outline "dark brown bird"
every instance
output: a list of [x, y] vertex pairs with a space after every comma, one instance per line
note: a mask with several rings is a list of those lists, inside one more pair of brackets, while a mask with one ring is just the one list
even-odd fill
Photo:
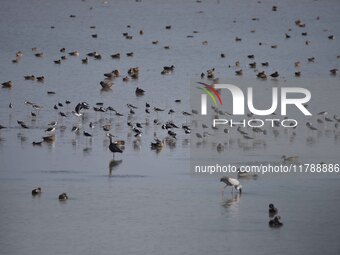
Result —
[[113, 158], [115, 153], [122, 153], [124, 148], [125, 141], [119, 140], [116, 141], [112, 141], [112, 139], [114, 136], [110, 134], [107, 134], [108, 138], [109, 136], [110, 142], [109, 148], [112, 153], [113, 153]]
[[338, 69], [336, 68], [332, 69], [331, 68], [330, 72], [332, 75], [336, 75], [338, 71]]
[[35, 78], [38, 80], [36, 81], [40, 82], [44, 82], [45, 78], [44, 76], [40, 76]]
[[28, 80], [35, 80], [35, 76], [33, 75], [27, 75], [23, 77], [25, 78], [23, 79]]
[[60, 201], [66, 201], [68, 199], [68, 195], [65, 193], [63, 193], [59, 195], [58, 198]]
[[256, 62], [252, 62], [254, 63], [249, 63], [250, 68], [256, 68]]
[[38, 188], [33, 189], [31, 193], [32, 193], [32, 196], [40, 195], [42, 192], [42, 191], [41, 187], [36, 187]]
[[256, 76], [261, 79], [267, 79], [267, 76], [264, 71], [260, 72], [256, 75]]
[[275, 78], [279, 77], [279, 73], [277, 71], [275, 72], [269, 75], [273, 78]]
[[239, 76], [243, 75], [243, 71], [241, 68], [240, 70], [236, 70], [235, 73], [238, 77]]
[[39, 53], [38, 53], [33, 54], [37, 57], [43, 57], [44, 55], [45, 54], [41, 52]]
[[83, 135], [87, 137], [92, 137], [92, 134], [89, 133], [85, 131], [83, 131]]
[[117, 54], [113, 54], [112, 53], [111, 58], [115, 59], [119, 59], [120, 57], [120, 53], [115, 53]]
[[137, 87], [135, 91], [135, 93], [137, 96], [141, 96], [144, 95], [145, 91], [142, 89], [138, 87]]
[[12, 81], [9, 81], [5, 82], [1, 84], [3, 88], [11, 88], [13, 86], [13, 82]]

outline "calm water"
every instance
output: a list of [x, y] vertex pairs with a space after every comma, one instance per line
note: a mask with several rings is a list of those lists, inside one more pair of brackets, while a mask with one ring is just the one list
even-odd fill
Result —
[[[318, 132], [308, 131], [303, 124], [296, 129], [296, 140], [289, 140], [290, 136], [281, 129], [275, 131], [268, 129], [268, 138], [259, 138], [255, 142], [243, 141], [233, 130], [225, 141], [230, 144], [220, 156], [233, 163], [258, 161], [279, 162], [281, 155], [298, 155], [303, 162], [338, 162], [339, 134], [333, 123], [317, 124], [317, 112], [327, 110], [329, 117], [340, 113], [339, 96], [339, 76], [331, 76], [328, 70], [339, 67], [340, 46], [337, 40], [340, 36], [340, 3], [336, 1], [285, 1], [279, 4], [277, 12], [271, 12], [275, 1], [204, 1], [200, 4], [193, 1], [88, 1], [2, 1], [0, 11], [0, 71], [1, 83], [12, 79], [14, 85], [12, 89], [0, 88], [0, 124], [8, 128], [0, 130], [0, 254], [39, 254], [47, 250], [52, 254], [246, 254], [250, 251], [254, 254], [340, 254], [339, 233], [340, 222], [338, 217], [340, 197], [339, 175], [264, 175], [255, 180], [241, 180], [245, 192], [241, 195], [231, 194], [228, 188], [221, 197], [219, 176], [203, 177], [190, 175], [190, 147], [202, 146], [208, 155], [216, 157], [216, 139], [210, 137], [202, 145], [181, 130], [176, 130], [177, 140], [158, 152], [150, 150], [150, 143], [156, 134], [161, 140], [168, 135], [160, 126], [152, 123], [157, 118], [163, 123], [171, 119], [179, 126], [191, 121], [182, 115], [182, 111], [190, 111], [190, 83], [208, 69], [215, 67], [216, 77], [235, 79], [234, 71], [243, 68], [244, 74], [238, 81], [250, 81], [265, 91], [274, 86], [297, 83], [310, 89], [313, 96], [309, 106], [314, 115], [309, 120], [319, 128]], [[115, 79], [112, 91], [101, 91], [100, 83], [104, 74], [118, 68], [125, 77], [129, 67], [140, 67], [139, 79], [124, 83], [121, 77]], [[125, 152], [113, 158], [108, 148], [109, 142], [101, 125], [112, 123], [111, 133], [126, 141]], [[280, 74], [278, 80], [257, 81], [253, 70], [248, 67], [250, 54], [254, 54], [256, 63], [270, 61], [269, 67], [257, 67], [269, 74], [277, 70]], [[284, 226], [279, 229], [269, 229], [267, 207], [271, 201], [278, 207]], [[32, 146], [32, 141], [40, 141], [49, 122], [58, 120], [55, 143]], [[92, 108], [98, 101], [113, 107], [125, 116], [119, 117], [109, 113], [94, 112]], [[84, 111], [84, 119], [75, 117], [71, 112], [76, 104], [82, 101], [88, 102], [92, 109]], [[137, 139], [126, 125], [127, 121], [145, 123], [141, 139]], [[102, 55], [101, 61], [90, 58], [88, 65], [80, 64], [86, 53], [96, 51]], [[24, 101], [30, 101], [42, 106], [36, 119], [30, 116], [31, 109]], [[71, 130], [73, 125], [80, 125], [82, 130], [92, 133], [92, 138], [74, 134]], [[23, 75], [45, 76], [44, 83], [24, 80]], [[171, 75], [161, 76], [162, 66], [175, 65], [175, 70]], [[39, 197], [32, 197], [30, 193], [35, 186], [41, 186], [44, 193]], [[135, 115], [128, 117], [127, 103], [138, 106]], [[57, 198], [61, 192], [68, 192], [70, 199], [62, 204]], [[11, 62], [19, 49], [24, 55], [16, 65]], [[135, 90], [137, 86], [147, 90], [144, 96], [136, 97]], [[44, 58], [37, 58], [32, 51], [33, 46], [44, 53]], [[294, 23], [298, 18], [307, 24], [305, 28], [298, 28]], [[31, 128], [21, 129], [16, 120], [23, 120]], [[58, 66], [54, 62], [64, 54], [68, 58]], [[151, 114], [145, 114], [145, 102], [151, 103]], [[110, 59], [110, 55], [118, 52], [122, 54], [119, 60]], [[81, 52], [79, 57], [67, 56], [73, 50]], [[167, 110], [157, 114], [152, 110], [154, 106]], [[68, 119], [58, 116], [59, 110], [69, 114]], [[121, 35], [127, 31], [134, 39], [128, 40]], [[58, 110], [52, 108], [59, 102], [65, 105]], [[315, 63], [308, 63], [307, 58], [315, 56]], [[167, 113], [171, 107], [176, 113], [171, 117]], [[293, 77], [298, 69], [302, 73], [300, 78]], [[132, 51], [135, 56], [126, 58], [125, 53]], [[295, 61], [301, 61], [300, 69], [294, 67]], [[242, 37], [242, 42], [235, 42], [235, 36]], [[335, 35], [335, 40], [328, 40], [328, 35]], [[290, 39], [283, 38], [285, 33], [291, 34]], [[95, 124], [93, 130], [88, 126], [91, 121]], [[240, 61], [240, 68], [235, 67], [235, 61]], [[55, 95], [47, 95], [47, 91], [55, 91]], [[66, 54], [58, 52], [65, 46]], [[70, 100], [71, 104], [66, 107], [65, 100]], [[173, 26], [169, 31], [164, 28], [168, 25]], [[160, 40], [156, 46], [150, 42]], [[278, 44], [276, 50], [269, 46]], [[142, 28], [145, 35], [138, 35]], [[98, 38], [90, 37], [96, 33]]]

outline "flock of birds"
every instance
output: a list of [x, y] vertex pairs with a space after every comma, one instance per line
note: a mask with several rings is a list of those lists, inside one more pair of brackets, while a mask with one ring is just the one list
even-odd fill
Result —
[[[253, 151], [257, 149], [265, 150], [271, 145], [271, 141], [282, 138], [290, 144], [297, 144], [303, 142], [309, 146], [314, 146], [319, 142], [321, 137], [325, 137], [331, 141], [337, 143], [340, 137], [340, 117], [336, 114], [332, 115], [326, 111], [322, 111], [308, 118], [303, 124], [304, 120], [300, 121], [296, 127], [283, 128], [278, 120], [273, 122], [274, 126], [253, 127], [245, 126], [232, 126], [228, 123], [220, 126], [213, 126], [206, 120], [193, 119], [191, 122], [191, 129], [193, 133], [191, 137], [191, 141], [196, 148], [201, 148], [206, 149], [207, 145], [211, 145], [218, 153], [222, 154], [231, 149], [240, 149], [243, 151]], [[299, 163], [299, 155], [283, 155], [275, 159], [276, 162], [285, 163]], [[216, 110], [215, 119], [228, 119], [229, 114], [220, 110]], [[251, 120], [253, 115], [248, 114], [248, 118], [244, 119], [246, 124], [248, 120]], [[272, 118], [277, 118], [275, 114]]]
[[[90, 137], [94, 136], [90, 132], [86, 131], [86, 126], [93, 130], [99, 124], [110, 141], [109, 149], [113, 153], [123, 153], [125, 142], [124, 140], [113, 140], [116, 136], [109, 133], [113, 127], [113, 119], [111, 115], [113, 113], [118, 120], [126, 115], [116, 110], [111, 106], [104, 107], [103, 103], [98, 103], [93, 108], [94, 112], [99, 112], [104, 115], [99, 120], [87, 122], [90, 114], [82, 111], [90, 109], [90, 105], [86, 102], [81, 102], [77, 104], [72, 112], [59, 111], [64, 105], [60, 102], [52, 107], [57, 111], [59, 110], [57, 120], [49, 122], [43, 128], [46, 135], [42, 136], [42, 140], [34, 140], [31, 145], [35, 146], [42, 145], [43, 142], [55, 142], [57, 128], [63, 133], [68, 127], [63, 122], [63, 118], [71, 118], [72, 114], [75, 119], [73, 126], [69, 129], [78, 136], [81, 134], [86, 137]], [[145, 107], [146, 118], [144, 122], [135, 121], [134, 117], [138, 108], [137, 106], [131, 104], [127, 104], [128, 113], [127, 122], [126, 124], [129, 130], [129, 135], [133, 135], [136, 140], [134, 142], [139, 143], [143, 133], [143, 128], [148, 128], [150, 125], [150, 120], [148, 117], [151, 113], [152, 110], [156, 115], [153, 121], [154, 126], [161, 127], [161, 130], [165, 130], [166, 137], [163, 139], [159, 139], [155, 131], [154, 136], [154, 140], [150, 144], [151, 149], [159, 152], [164, 146], [167, 141], [169, 145], [170, 143], [176, 140], [177, 132], [176, 134], [175, 129], [180, 129], [180, 126], [175, 124], [173, 120], [161, 121], [158, 116], [158, 112], [164, 112], [165, 110], [158, 107], [153, 107], [153, 111], [150, 104], [146, 102]], [[15, 129], [20, 128], [20, 131], [32, 129], [36, 129], [35, 123], [39, 117], [39, 112], [43, 110], [45, 107], [29, 101], [25, 101], [24, 104], [32, 109], [28, 117], [31, 121], [32, 125], [22, 120], [17, 120], [18, 126], [12, 126], [8, 127], [0, 124], [0, 130], [5, 129]], [[183, 124], [181, 127], [183, 134], [190, 134], [191, 132], [190, 124]], [[172, 109], [168, 109], [168, 115], [172, 116], [176, 112]], [[181, 113], [185, 116], [192, 115], [189, 113], [184, 111]], [[10, 109], [14, 107], [12, 103], [8, 104]], [[66, 105], [71, 105], [70, 101], [66, 100]], [[181, 100], [176, 100], [177, 104], [181, 102]]]
[[[193, 109], [190, 111], [181, 111], [186, 120], [189, 116], [192, 120], [181, 125], [185, 134], [190, 134], [193, 126], [197, 132], [192, 137], [198, 139], [198, 144], [203, 143], [206, 137], [213, 136], [218, 128], [212, 127], [206, 123], [201, 123], [202, 127], [198, 126], [194, 119], [194, 115], [198, 114], [197, 110]], [[332, 129], [336, 139], [339, 135], [338, 128], [340, 118], [336, 113], [332, 116], [327, 111], [323, 111], [317, 114], [316, 124], [308, 121], [305, 126], [312, 131], [328, 132]], [[104, 91], [111, 90], [115, 79], [120, 78], [126, 83], [131, 79], [138, 80], [140, 72], [140, 67], [130, 67], [125, 76], [118, 68], [104, 74], [104, 79], [98, 83]], [[155, 139], [151, 144], [151, 148], [159, 150], [164, 147], [165, 142], [174, 143], [177, 135], [176, 129], [180, 126], [172, 120], [172, 117], [175, 112], [173, 108], [167, 109], [171, 119], [162, 123], [158, 118], [154, 119], [154, 125], [160, 125], [167, 130], [167, 134], [170, 139], [159, 139], [155, 134]], [[259, 138], [259, 136], [265, 136], [268, 132], [272, 132], [275, 137], [279, 135], [279, 129], [248, 128], [247, 131], [238, 126], [236, 134], [241, 136], [244, 140], [256, 140], [257, 146], [261, 143], [265, 146], [265, 139]], [[247, 64], [250, 70], [255, 72], [258, 79], [264, 80], [270, 77], [272, 79], [279, 79], [281, 76], [277, 70], [269, 74], [263, 70], [259, 70], [259, 66], [266, 68], [271, 64], [267, 61], [259, 63], [256, 62], [256, 55], [253, 53], [246, 56], [251, 62]], [[77, 57], [82, 54], [77, 50], [67, 52], [64, 47], [59, 50], [62, 55], [58, 59], [54, 59], [53, 64], [59, 65], [66, 61], [68, 57]], [[305, 22], [298, 18], [295, 22], [295, 26], [302, 31], [301, 36], [306, 39], [305, 43], [306, 47], [312, 43], [308, 33], [303, 30], [307, 26]], [[97, 51], [93, 51], [87, 53], [81, 60], [81, 64], [88, 64], [90, 59], [100, 60], [105, 56]], [[112, 106], [104, 107], [100, 102], [92, 109], [97, 112], [113, 112], [117, 117], [125, 115], [115, 110]], [[42, 137], [44, 141], [54, 141], [54, 133], [57, 127], [57, 122], [53, 122], [44, 130], [52, 135]], [[216, 78], [216, 69], [212, 68], [201, 73], [201, 79], [206, 79], [213, 82]], [[26, 101], [25, 104], [32, 107], [31, 117], [36, 118], [40, 111], [47, 107]], [[136, 123], [128, 122], [136, 137], [141, 136], [143, 123]], [[115, 136], [110, 136], [110, 150], [114, 153], [118, 153], [122, 151], [122, 142], [118, 144], [111, 139]], [[241, 68], [241, 63], [238, 59], [233, 65], [229, 65], [229, 68], [235, 68], [235, 75], [240, 76], [244, 74], [244, 68]], [[43, 83], [45, 79], [44, 75], [38, 76], [31, 74], [25, 74], [24, 79]], [[77, 117], [81, 116], [80, 109], [88, 109], [89, 105], [85, 102], [78, 104], [72, 113]], [[164, 66], [160, 73], [162, 75], [171, 75], [175, 70], [175, 65], [172, 64], [168, 66]], [[12, 63], [19, 64], [24, 57], [24, 52], [20, 50], [16, 52]], [[295, 61], [294, 66], [296, 69], [295, 76], [300, 78], [303, 61]], [[46, 54], [35, 47], [31, 49], [36, 58], [43, 58]], [[289, 27], [283, 36], [285, 40], [292, 40], [293, 36], [293, 29]], [[219, 143], [215, 146], [218, 152], [223, 152], [232, 138], [225, 143]], [[217, 108], [213, 107], [217, 117], [221, 118], [231, 115]], [[3, 88], [11, 89], [15, 84], [10, 80], [1, 83]], [[129, 117], [134, 114], [137, 107], [131, 104], [127, 104]], [[136, 87], [135, 92], [136, 96], [143, 96], [146, 91], [140, 87]], [[29, 125], [21, 120], [17, 120], [20, 127], [24, 129], [29, 129]], [[134, 36], [128, 32], [123, 32], [123, 37], [128, 40], [133, 40]], [[123, 53], [117, 52], [109, 55], [113, 59], [120, 59]], [[317, 57], [311, 56], [305, 61], [308, 63], [313, 63], [317, 62]], [[331, 41], [335, 40], [334, 34], [329, 34], [327, 29], [323, 31], [327, 33], [327, 39]], [[331, 75], [336, 76], [338, 72], [338, 68], [334, 67], [329, 70]], [[53, 106], [54, 110], [60, 110], [64, 105], [60, 102]], [[294, 130], [289, 133], [289, 140], [295, 140], [296, 133]], [[146, 101], [145, 113], [150, 115], [150, 105]], [[153, 109], [157, 114], [166, 110], [155, 106]], [[102, 125], [104, 131], [110, 130], [111, 123]], [[59, 114], [62, 118], [67, 118], [70, 114], [60, 111]], [[80, 129], [80, 125], [72, 126], [72, 131], [78, 132]], [[235, 40], [236, 44], [242, 42], [242, 38], [236, 35]], [[91, 133], [83, 130], [84, 137], [92, 137]], [[279, 11], [279, 7], [275, 5], [271, 7], [273, 12]], [[133, 57], [135, 52], [128, 52], [124, 54], [128, 57]], [[227, 135], [231, 130], [231, 128], [224, 128], [223, 131]], [[166, 25], [164, 30], [172, 30], [172, 25]], [[144, 30], [140, 28], [139, 33], [140, 37], [144, 35]], [[269, 47], [275, 49], [279, 47], [279, 44], [274, 44]], [[33, 141], [33, 145], [40, 145], [42, 141]], [[98, 39], [98, 34], [94, 33], [90, 37]], [[220, 58], [226, 58], [227, 53], [221, 53]], [[153, 40], [152, 44], [157, 45], [160, 40]], [[69, 105], [71, 102], [67, 99], [64, 104]], [[47, 94], [55, 94], [55, 91], [48, 91]], [[280, 123], [274, 122], [275, 127], [279, 127]], [[5, 129], [6, 125], [0, 125], [0, 129]], [[76, 18], [76, 15], [71, 14], [69, 18]], [[260, 18], [252, 18], [255, 23]], [[90, 29], [95, 30], [97, 26], [91, 26]], [[203, 41], [202, 44], [207, 45], [209, 41]], [[263, 42], [259, 42], [259, 46], [265, 45]], [[181, 99], [176, 99], [175, 102], [179, 103]], [[93, 121], [89, 126], [93, 129]], [[193, 33], [197, 34], [200, 32], [195, 30]], [[163, 47], [169, 49], [169, 44]], [[335, 58], [340, 60], [340, 54]], [[240, 144], [241, 147], [249, 145]], [[318, 22], [320, 17], [315, 17]], [[126, 26], [131, 29], [131, 24]], [[190, 39], [194, 36], [186, 36]], [[249, 113], [247, 117], [253, 117]], [[252, 29], [251, 33], [257, 32]], [[9, 108], [13, 107], [11, 102]], [[51, 25], [51, 29], [56, 28]], [[235, 19], [233, 22], [238, 23]], [[83, 104], [87, 104], [86, 108]]]
[[[90, 105], [86, 102], [75, 103], [73, 112], [66, 112], [62, 110], [71, 105], [72, 101], [66, 100], [65, 103], [59, 102], [52, 106], [40, 105], [34, 102], [26, 101], [22, 103], [30, 109], [29, 117], [32, 123], [37, 119], [42, 111], [52, 108], [58, 113], [58, 119], [47, 124], [42, 139], [32, 141], [32, 146], [39, 146], [45, 143], [54, 143], [56, 139], [56, 132], [59, 128], [61, 132], [68, 128], [63, 123], [63, 118], [69, 118], [73, 115], [76, 120], [70, 130], [78, 136], [82, 134], [85, 137], [92, 137], [92, 133], [86, 130], [85, 125], [92, 130], [99, 123], [109, 141], [108, 149], [112, 152], [113, 156], [118, 153], [123, 153], [126, 142], [110, 132], [113, 125], [110, 121], [105, 123], [108, 115], [114, 114], [115, 119], [127, 116], [127, 127], [129, 134], [135, 138], [134, 145], [139, 144], [144, 131], [150, 124], [150, 118], [146, 117], [144, 122], [133, 121], [139, 107], [132, 104], [126, 104], [127, 113], [122, 113], [111, 106], [106, 106], [99, 102], [92, 108], [94, 112], [98, 112], [104, 115], [100, 121], [88, 121], [86, 111], [90, 110]], [[167, 144], [170, 148], [176, 141], [180, 129], [182, 135], [190, 135], [193, 128], [197, 131], [191, 136], [191, 140], [197, 141], [197, 145], [203, 144], [208, 137], [213, 137], [218, 130], [222, 130], [225, 135], [233, 132], [244, 141], [255, 140], [259, 136], [265, 136], [271, 131], [275, 137], [279, 135], [279, 123], [274, 123], [275, 127], [270, 129], [256, 128], [243, 128], [239, 127], [231, 131], [231, 127], [220, 129], [205, 123], [199, 123], [195, 118], [199, 111], [193, 109], [187, 112], [183, 109], [179, 112], [174, 110], [174, 108], [164, 109], [157, 106], [152, 106], [146, 101], [144, 111], [146, 116], [152, 116], [154, 126], [160, 127], [164, 131], [162, 139], [155, 132], [154, 140], [150, 142], [150, 148], [158, 152]], [[250, 61], [242, 67], [241, 61], [237, 60], [228, 67], [235, 69], [235, 76], [241, 76], [245, 74], [245, 68], [255, 72], [255, 77], [260, 80], [273, 79], [279, 79], [283, 76], [278, 71], [270, 72], [263, 70], [271, 65], [270, 61], [258, 62], [255, 54], [247, 54], [246, 59]], [[138, 80], [140, 73], [140, 67], [131, 67], [124, 75], [118, 68], [104, 74], [104, 79], [100, 81], [98, 87], [105, 91], [111, 90], [115, 80], [119, 78], [124, 82], [132, 80]], [[316, 123], [307, 122], [306, 127], [310, 130], [316, 132], [331, 130], [337, 135], [340, 117], [335, 114], [330, 115], [326, 110], [317, 114]], [[279, 227], [283, 225], [276, 207], [270, 203], [269, 208], [269, 214], [271, 218], [269, 222], [269, 227]], [[298, 77], [304, 76], [301, 70], [303, 63], [312, 64], [317, 61], [317, 57], [311, 56], [305, 60], [291, 62], [295, 69], [293, 76]], [[223, 191], [229, 186], [237, 192], [242, 193], [242, 186], [237, 178], [224, 177], [219, 180], [225, 184]], [[77, 57], [81, 55], [79, 51], [66, 52], [65, 48], [60, 49], [61, 57], [52, 61], [56, 65], [61, 65], [70, 57]], [[100, 60], [105, 56], [101, 53], [94, 51], [88, 53], [82, 57], [80, 63], [84, 65], [88, 64], [91, 59]], [[308, 33], [303, 30], [307, 25], [299, 19], [295, 21], [296, 29], [301, 29], [301, 37], [305, 38], [306, 48], [313, 43], [308, 37]], [[217, 77], [216, 68], [211, 68], [202, 72], [200, 76], [203, 81], [214, 81]], [[13, 126], [0, 125], [0, 130], [5, 129], [19, 128], [23, 130], [32, 129], [30, 125], [22, 120], [17, 120], [18, 126]], [[44, 83], [45, 79], [44, 75], [37, 76], [33, 74], [25, 74], [22, 79]], [[175, 71], [175, 65], [171, 64], [159, 70], [160, 75], [172, 75]], [[231, 136], [227, 142], [213, 143], [218, 152], [223, 152], [233, 139]], [[24, 57], [24, 51], [18, 50], [12, 62], [14, 64], [19, 64]], [[285, 163], [297, 162], [299, 157], [295, 155], [289, 156], [284, 156], [280, 159]], [[1, 82], [2, 89], [12, 89], [15, 85], [12, 80]], [[36, 48], [32, 48], [33, 55], [40, 60], [46, 54]], [[290, 27], [283, 35], [284, 40], [293, 40], [292, 30]], [[147, 91], [137, 86], [134, 93], [138, 97], [143, 96]], [[186, 121], [180, 124], [173, 120], [174, 114], [180, 114]], [[212, 108], [218, 117], [231, 115], [217, 108]], [[38, 187], [32, 190], [32, 196], [38, 196], [42, 194], [42, 187]], [[338, 73], [338, 67], [329, 67], [329, 74], [336, 77]], [[123, 53], [115, 52], [109, 56], [113, 59], [120, 59]], [[66, 193], [62, 193], [57, 197], [62, 202], [69, 198]], [[131, 40], [135, 37], [126, 31], [123, 35], [126, 40]], [[159, 115], [163, 112], [168, 113], [168, 120], [160, 120]], [[289, 135], [289, 139], [295, 139], [296, 133], [293, 128]], [[327, 39], [331, 41], [335, 40], [335, 35], [327, 34]], [[235, 36], [235, 42], [240, 43], [244, 41], [241, 37]], [[133, 58], [135, 52], [126, 52], [126, 57]], [[269, 48], [274, 49], [278, 48], [279, 44], [272, 44]], [[174, 99], [175, 106], [181, 103], [181, 99]], [[275, 12], [279, 10], [278, 6], [273, 6], [271, 11]], [[219, 57], [223, 59], [226, 58], [227, 53], [221, 53]], [[98, 33], [93, 33], [90, 37], [98, 39]], [[247, 173], [238, 172], [240, 177], [245, 177]], [[138, 35], [143, 36], [145, 30], [140, 30]], [[171, 30], [173, 26], [167, 25], [165, 30]], [[16, 106], [9, 102], [9, 110]], [[156, 46], [160, 41], [156, 40], [151, 43]], [[165, 44], [164, 49], [168, 50], [172, 47]], [[55, 91], [48, 91], [46, 94], [53, 95]], [[201, 45], [208, 45], [208, 41], [203, 41]], [[263, 46], [264, 42], [259, 42], [258, 46]], [[258, 21], [258, 18], [252, 18], [252, 21]], [[241, 142], [239, 146], [248, 146]], [[74, 14], [69, 18], [77, 18]], [[336, 59], [340, 59], [340, 55], [336, 55]], [[90, 26], [93, 31], [96, 27]], [[194, 35], [200, 32], [193, 31]], [[255, 29], [250, 32], [255, 34]], [[257, 178], [254, 174], [251, 178]], [[317, 21], [321, 17], [316, 17]], [[127, 28], [132, 27], [127, 24]], [[193, 38], [191, 34], [188, 38]]]
[[[278, 209], [273, 205], [275, 204], [270, 203], [268, 213], [269, 211], [269, 217], [270, 219], [268, 225], [272, 228], [278, 228], [284, 225], [281, 221], [281, 216], [278, 215]], [[237, 179], [226, 176], [225, 176], [220, 179], [220, 182], [222, 182], [226, 185], [222, 188], [222, 195], [224, 194], [225, 188], [229, 186], [231, 187], [231, 191], [233, 192], [234, 190], [240, 194], [242, 194], [242, 185], [241, 185], [239, 180]], [[112, 136], [108, 135], [110, 139], [110, 149], [113, 153], [118, 152], [118, 153], [122, 153], [122, 149], [118, 147], [117, 146], [125, 144], [122, 140], [122, 144], [119, 142], [113, 143], [112, 140]], [[238, 178], [257, 178], [256, 174], [247, 173], [238, 171]], [[31, 193], [33, 197], [37, 196], [41, 196], [42, 192], [42, 188], [40, 187], [35, 187], [31, 192]], [[67, 200], [69, 199], [68, 194], [64, 192], [60, 194], [59, 193], [58, 200], [62, 202]]]

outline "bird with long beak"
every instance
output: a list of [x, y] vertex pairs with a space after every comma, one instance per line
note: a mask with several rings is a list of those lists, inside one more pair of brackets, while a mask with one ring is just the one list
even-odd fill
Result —
[[226, 184], [222, 189], [222, 194], [224, 194], [224, 191], [227, 186], [231, 186], [232, 187], [232, 191], [233, 193], [233, 189], [237, 190], [241, 195], [242, 191], [242, 185], [240, 185], [240, 183], [237, 179], [231, 178], [227, 176], [225, 176], [221, 178], [220, 181]]

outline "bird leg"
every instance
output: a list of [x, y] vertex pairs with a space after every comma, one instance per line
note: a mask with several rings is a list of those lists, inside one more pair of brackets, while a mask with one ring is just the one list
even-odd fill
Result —
[[222, 198], [224, 196], [224, 192], [226, 187], [228, 186], [226, 184], [221, 190]]

